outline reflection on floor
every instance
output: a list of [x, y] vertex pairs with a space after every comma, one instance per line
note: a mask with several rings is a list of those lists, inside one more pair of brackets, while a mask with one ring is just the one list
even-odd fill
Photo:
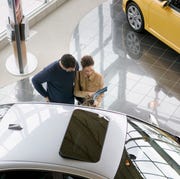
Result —
[[[105, 79], [105, 83], [108, 87], [108, 92], [106, 92], [102, 106], [102, 108], [118, 111], [137, 117], [141, 119], [158, 125], [164, 129], [176, 135], [180, 136], [179, 127], [180, 129], [180, 55], [148, 33], [138, 34], [131, 30], [127, 23], [126, 18], [121, 8], [121, 4], [120, 0], [110, 0], [97, 7], [84, 17], [77, 26], [71, 39], [70, 48], [71, 53], [79, 60], [82, 55], [89, 54], [93, 56], [95, 60], [95, 66], [96, 70], [103, 74]], [[44, 99], [33, 89], [30, 78], [27, 78], [5, 87], [0, 90], [0, 103], [22, 101], [41, 101]]]

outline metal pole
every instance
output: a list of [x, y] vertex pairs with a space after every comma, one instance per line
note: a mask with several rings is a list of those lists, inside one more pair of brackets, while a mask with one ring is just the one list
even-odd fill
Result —
[[19, 66], [19, 70], [20, 74], [23, 74], [24, 72], [22, 58], [21, 42], [20, 35], [19, 25], [16, 18], [15, 2], [15, 0], [12, 0], [13, 10], [14, 21], [15, 25], [14, 23], [15, 35], [15, 39], [17, 47], [18, 61]]

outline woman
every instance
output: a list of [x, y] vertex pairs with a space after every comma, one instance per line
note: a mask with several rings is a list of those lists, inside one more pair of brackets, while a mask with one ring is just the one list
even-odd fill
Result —
[[[86, 99], [84, 98], [90, 97], [98, 90], [103, 88], [104, 84], [104, 80], [102, 75], [98, 73], [94, 70], [94, 61], [92, 57], [88, 55], [87, 55], [83, 57], [82, 56], [81, 62], [82, 70], [77, 72], [76, 74], [75, 85], [74, 94], [76, 97], [80, 97], [81, 101], [82, 104], [84, 100]], [[99, 107], [101, 103], [103, 96], [103, 94], [101, 94], [95, 99], [92, 105], [92, 106], [97, 107]]]

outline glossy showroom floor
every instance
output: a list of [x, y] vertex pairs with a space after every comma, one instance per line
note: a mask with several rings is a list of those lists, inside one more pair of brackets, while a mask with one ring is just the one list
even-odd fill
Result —
[[[81, 12], [81, 16], [74, 26], [71, 34], [67, 38], [69, 41], [69, 50], [79, 60], [82, 55], [89, 54], [95, 58], [95, 66], [96, 70], [104, 75], [105, 83], [108, 87], [108, 92], [106, 92], [102, 106], [102, 108], [118, 111], [134, 116], [146, 121], [151, 122], [176, 135], [180, 136], [180, 55], [148, 33], [138, 34], [132, 31], [128, 25], [126, 18], [122, 10], [120, 0], [111, 0], [102, 2], [99, 6], [100, 0], [89, 10]], [[32, 87], [31, 80], [31, 76], [34, 74], [51, 61], [45, 60], [32, 75], [26, 78], [22, 79], [5, 86], [0, 89], [0, 103], [22, 101], [43, 101], [43, 100]], [[41, 48], [38, 52], [33, 49], [32, 41], [33, 36], [30, 43], [28, 44], [31, 50], [38, 54], [46, 54], [47, 52], [52, 53], [53, 47], [57, 58], [56, 52], [57, 46], [47, 46], [47, 49]], [[32, 29], [32, 31], [42, 30], [44, 24], [49, 23], [51, 19], [59, 15], [60, 11], [57, 11], [48, 17]], [[73, 16], [70, 12], [68, 17], [64, 16], [64, 18], [73, 18]], [[53, 61], [55, 59], [53, 55], [51, 55], [49, 60]], [[51, 37], [48, 38], [47, 43], [51, 43]], [[70, 26], [67, 22], [66, 30]], [[44, 37], [41, 35], [41, 39], [43, 42], [45, 35]], [[55, 27], [58, 28], [58, 24], [57, 22]], [[60, 44], [62, 39], [58, 39]], [[72, 3], [70, 0], [66, 3]], [[67, 8], [65, 4], [63, 8]]]

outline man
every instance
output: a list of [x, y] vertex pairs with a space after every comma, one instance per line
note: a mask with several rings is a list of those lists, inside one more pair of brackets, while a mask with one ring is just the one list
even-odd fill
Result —
[[[46, 98], [46, 101], [61, 103], [75, 104], [74, 103], [74, 97], [73, 93], [74, 89], [74, 82], [76, 71], [80, 69], [79, 68], [78, 64], [73, 56], [69, 54], [66, 54], [61, 57], [61, 59], [52, 63], [46, 67], [32, 78], [32, 82], [35, 88], [40, 94]], [[47, 82], [47, 90], [43, 87], [43, 83]]]

